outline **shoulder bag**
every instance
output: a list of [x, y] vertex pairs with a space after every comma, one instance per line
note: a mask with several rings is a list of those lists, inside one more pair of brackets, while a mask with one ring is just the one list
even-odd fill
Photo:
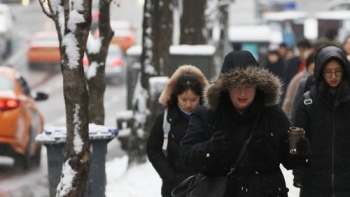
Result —
[[[227, 179], [230, 174], [234, 171], [240, 160], [244, 154], [247, 146], [251, 139], [260, 116], [260, 112], [255, 121], [254, 125], [253, 130], [245, 141], [235, 162], [231, 167], [227, 175], [226, 176], [212, 177], [206, 176], [202, 174], [193, 175], [187, 178], [174, 188], [171, 193], [172, 197], [220, 197], [224, 196], [226, 189]], [[183, 188], [186, 188], [187, 185], [187, 189], [184, 190]]]

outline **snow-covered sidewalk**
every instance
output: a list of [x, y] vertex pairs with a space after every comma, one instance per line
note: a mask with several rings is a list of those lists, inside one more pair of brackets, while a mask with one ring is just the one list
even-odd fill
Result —
[[[106, 197], [161, 197], [160, 191], [161, 185], [161, 180], [157, 173], [149, 161], [143, 164], [137, 165], [136, 164], [128, 168], [127, 170], [128, 156], [124, 155], [126, 156], [119, 157], [106, 163], [107, 181], [106, 193]], [[286, 182], [289, 189], [289, 197], [299, 197], [299, 189], [295, 188], [292, 184], [293, 178], [291, 171], [288, 171], [281, 167], [285, 176]]]

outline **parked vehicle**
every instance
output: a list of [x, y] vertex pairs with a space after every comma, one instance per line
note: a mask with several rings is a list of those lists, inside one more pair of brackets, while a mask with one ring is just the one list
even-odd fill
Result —
[[[111, 26], [112, 31], [114, 32], [114, 36], [112, 37], [111, 44], [113, 44], [118, 45], [125, 53], [127, 49], [134, 45], [135, 45], [135, 32], [133, 28], [131, 23], [129, 21], [119, 20], [111, 20], [110, 24]], [[94, 34], [94, 38], [99, 37], [99, 29], [96, 29], [95, 33]]]
[[58, 38], [57, 33], [56, 31], [50, 31], [39, 31], [34, 34], [33, 35], [30, 40], [27, 55], [28, 65], [30, 69], [35, 69], [48, 65], [59, 65], [60, 63], [60, 59], [59, 42]]
[[43, 131], [44, 121], [43, 115], [39, 111], [36, 105], [36, 101], [46, 100], [49, 96], [47, 94], [39, 92], [32, 96], [29, 86], [23, 76], [16, 70], [12, 68], [2, 66], [0, 69], [0, 146], [0, 155], [12, 157], [14, 158], [14, 166], [18, 169], [27, 170], [32, 166], [39, 166], [41, 157], [41, 145], [36, 143], [35, 142], [35, 136]]
[[[108, 49], [108, 53], [106, 58], [105, 73], [106, 80], [108, 84], [112, 84], [115, 85], [124, 83], [126, 78], [126, 77], [125, 57], [124, 53], [119, 46], [111, 44], [110, 45]], [[92, 74], [88, 72], [96, 72], [94, 71], [89, 71], [88, 69], [90, 65], [88, 58], [85, 56], [83, 59], [84, 70], [86, 75], [88, 76]]]

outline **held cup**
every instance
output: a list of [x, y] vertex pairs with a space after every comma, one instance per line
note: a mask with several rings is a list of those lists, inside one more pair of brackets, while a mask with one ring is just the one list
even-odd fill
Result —
[[304, 139], [305, 135], [305, 130], [304, 132], [303, 128], [295, 127], [290, 127], [288, 132], [289, 138], [289, 143], [290, 153], [293, 154], [297, 154], [296, 147], [296, 143], [298, 139], [298, 138], [303, 137]]

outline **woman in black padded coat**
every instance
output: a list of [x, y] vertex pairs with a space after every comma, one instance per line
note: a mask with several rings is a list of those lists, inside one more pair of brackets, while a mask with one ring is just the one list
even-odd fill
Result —
[[205, 175], [214, 177], [227, 175], [235, 161], [245, 141], [252, 131], [253, 135], [239, 164], [229, 176], [225, 197], [286, 197], [288, 192], [283, 175], [280, 168], [281, 163], [287, 170], [307, 165], [307, 155], [308, 150], [307, 141], [298, 146], [297, 151], [302, 155], [293, 155], [289, 153], [288, 130], [291, 125], [283, 110], [277, 105], [281, 92], [281, 85], [280, 80], [268, 71], [260, 67], [251, 53], [247, 51], [233, 51], [226, 56], [219, 77], [208, 86], [204, 93], [205, 105], [196, 108], [191, 116], [188, 130], [180, 145], [180, 155], [185, 166], [192, 170]]
[[188, 127], [189, 117], [193, 110], [202, 103], [202, 92], [208, 84], [207, 80], [203, 73], [197, 68], [195, 66], [187, 65], [179, 67], [169, 80], [161, 94], [159, 100], [160, 103], [168, 112], [166, 119], [170, 125], [170, 131], [168, 135], [168, 143], [166, 155], [163, 153], [162, 148], [164, 139], [163, 124], [164, 112], [158, 115], [152, 128], [147, 144], [147, 154], [149, 159], [156, 171], [157, 171], [163, 182], [161, 191], [162, 197], [171, 197], [171, 191], [184, 179], [193, 174], [193, 172], [183, 166], [179, 154], [179, 149], [180, 141], [183, 137]]
[[346, 197], [350, 196], [350, 123], [350, 88], [349, 84], [350, 74], [350, 65], [345, 53], [341, 48], [334, 46], [327, 46], [320, 49], [316, 55], [314, 80], [316, 85], [309, 91], [309, 95], [312, 100], [309, 105], [305, 105], [303, 100], [307, 98], [305, 94], [303, 99], [299, 100], [295, 118], [295, 126], [303, 127], [309, 140], [312, 155], [309, 159], [310, 166], [305, 169], [293, 171], [294, 177], [294, 185], [301, 188], [300, 193], [300, 197]]

